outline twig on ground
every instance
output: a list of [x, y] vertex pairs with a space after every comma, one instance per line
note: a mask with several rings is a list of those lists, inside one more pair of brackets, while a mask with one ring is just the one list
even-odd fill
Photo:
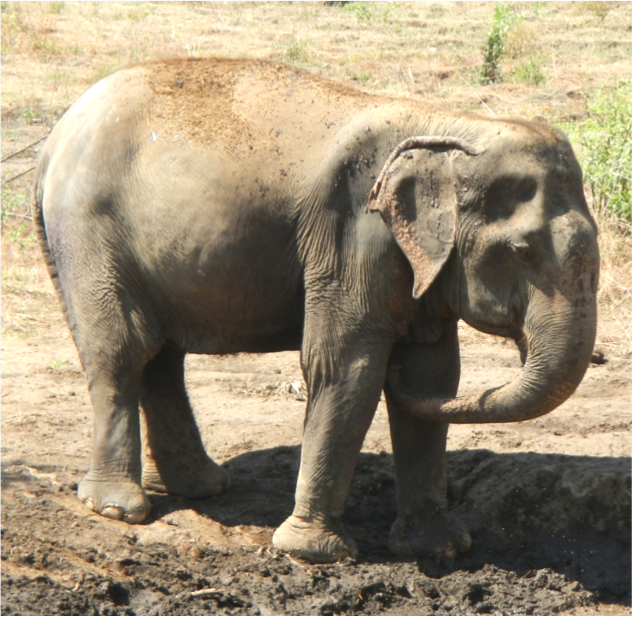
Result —
[[4, 215], [7, 216], [11, 216], [24, 219], [29, 221], [32, 222], [32, 217], [27, 215], [24, 215], [16, 213], [9, 212], [5, 212]]
[[309, 567], [305, 565], [293, 558], [288, 554], [285, 554], [285, 556], [289, 561], [295, 565], [296, 565], [305, 570]]
[[177, 595], [178, 598], [182, 598], [186, 597], [197, 598], [215, 595], [222, 592], [216, 588], [207, 588], [191, 592], [184, 592]]
[[9, 179], [2, 182], [2, 186], [9, 183], [32, 171], [37, 167], [33, 166], [25, 171]]
[[0, 162], [4, 163], [6, 161], [14, 157], [30, 148], [35, 145], [36, 145], [44, 140], [48, 137], [49, 133], [47, 133], [47, 134], [36, 141], [13, 153], [8, 155], [0, 160]]
[[205, 588], [207, 589], [203, 589], [193, 592], [191, 592], [191, 596], [194, 597], [203, 597], [216, 594], [220, 592], [217, 588]]

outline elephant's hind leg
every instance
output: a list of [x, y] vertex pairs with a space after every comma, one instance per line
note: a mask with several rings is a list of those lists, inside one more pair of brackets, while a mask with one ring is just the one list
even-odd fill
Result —
[[[64, 295], [68, 307], [69, 321], [86, 375], [94, 413], [93, 447], [89, 471], [79, 485], [78, 496], [88, 508], [106, 517], [133, 523], [141, 523], [150, 512], [151, 505], [141, 486], [141, 448], [139, 412], [140, 379], [143, 367], [151, 355], [152, 339], [142, 327], [144, 320], [135, 319], [134, 297], [119, 285], [112, 275], [113, 270], [101, 264], [93, 264], [90, 268], [76, 273], [69, 267], [65, 272], [67, 283]], [[82, 255], [78, 247], [67, 254]], [[101, 276], [105, 270], [110, 276]]]
[[110, 379], [100, 376], [90, 380], [90, 392], [95, 413], [94, 433], [93, 440], [94, 444], [89, 471], [78, 486], [78, 497], [90, 509], [106, 517], [133, 523], [141, 523], [149, 513], [151, 506], [140, 484], [141, 473], [140, 456], [140, 438], [138, 404], [138, 395], [129, 379]]
[[82, 357], [87, 375], [94, 413], [93, 448], [89, 471], [79, 485], [78, 496], [88, 508], [106, 517], [133, 523], [142, 523], [149, 513], [151, 506], [140, 484], [141, 474], [140, 429], [138, 407], [138, 387], [140, 370], [134, 368], [134, 364], [122, 361], [121, 356], [117, 354], [119, 361], [112, 357], [105, 358], [103, 353], [100, 362], [94, 360], [94, 354], [86, 350], [87, 345], [81, 345]]
[[145, 422], [144, 455], [142, 481], [145, 488], [161, 492], [193, 498], [205, 497], [219, 494], [229, 485], [228, 473], [207, 455], [186, 393], [184, 377], [184, 352], [166, 344], [146, 366], [143, 374], [141, 390], [141, 405]]

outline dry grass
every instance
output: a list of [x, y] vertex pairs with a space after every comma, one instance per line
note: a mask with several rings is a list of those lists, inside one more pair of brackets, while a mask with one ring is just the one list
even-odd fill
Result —
[[623, 228], [619, 220], [602, 214], [598, 216], [600, 250], [602, 258], [601, 264], [600, 285], [598, 294], [599, 324], [597, 345], [624, 354], [632, 354], [632, 235], [628, 226]]
[[[632, 62], [629, 51], [630, 2], [513, 2], [524, 18], [510, 37], [506, 71], [535, 54], [547, 81], [539, 86], [510, 82], [481, 87], [475, 78], [494, 11], [494, 2], [441, 2], [355, 3], [342, 7], [315, 2], [2, 2], [2, 156], [17, 150], [46, 133], [60, 115], [91, 83], [126, 65], [159, 58], [215, 55], [285, 59], [315, 72], [378, 93], [424, 99], [454, 109], [531, 118], [539, 115], [554, 123], [571, 122], [585, 118], [587, 101], [596, 88], [630, 76]], [[45, 269], [40, 263], [29, 220], [30, 175], [2, 187], [2, 254], [3, 328], [9, 332], [32, 332], [46, 311], [56, 311]], [[608, 220], [600, 220], [603, 267], [599, 298], [601, 318], [599, 343], [629, 354], [630, 350], [630, 235]], [[2, 165], [2, 181], [31, 167], [37, 147]]]

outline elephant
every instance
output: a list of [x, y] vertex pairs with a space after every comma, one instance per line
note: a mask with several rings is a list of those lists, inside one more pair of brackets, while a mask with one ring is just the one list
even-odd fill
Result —
[[[298, 350], [308, 393], [294, 510], [273, 534], [272, 547], [311, 562], [331, 562], [358, 555], [357, 545], [341, 520], [355, 465], [383, 392], [387, 402], [396, 480], [397, 517], [389, 534], [389, 549], [396, 554], [452, 558], [472, 545], [467, 528], [447, 509], [446, 442], [449, 423], [519, 422], [551, 412], [574, 392], [588, 367], [595, 340], [599, 257], [596, 226], [584, 198], [581, 169], [565, 136], [545, 123], [446, 111], [413, 100], [370, 94], [275, 61], [209, 58], [157, 61], [124, 69], [98, 82], [64, 113], [42, 149], [36, 173], [33, 213], [39, 243], [85, 371], [94, 417], [93, 445], [88, 473], [78, 486], [78, 498], [97, 514], [134, 524], [143, 523], [151, 508], [145, 489], [199, 499], [216, 495], [230, 486], [227, 471], [207, 454], [184, 386], [184, 355]], [[460, 371], [458, 324], [460, 319], [480, 331], [514, 340], [524, 363], [517, 377], [506, 385], [458, 398]]]

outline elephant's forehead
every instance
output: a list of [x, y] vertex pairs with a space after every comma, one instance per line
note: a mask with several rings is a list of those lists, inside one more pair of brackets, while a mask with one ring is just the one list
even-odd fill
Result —
[[564, 136], [554, 128], [536, 123], [513, 121], [499, 122], [495, 131], [491, 131], [486, 140], [485, 149], [485, 156], [479, 161], [491, 171], [498, 174], [519, 172], [532, 174], [545, 173], [567, 172], [577, 165], [571, 148]]

